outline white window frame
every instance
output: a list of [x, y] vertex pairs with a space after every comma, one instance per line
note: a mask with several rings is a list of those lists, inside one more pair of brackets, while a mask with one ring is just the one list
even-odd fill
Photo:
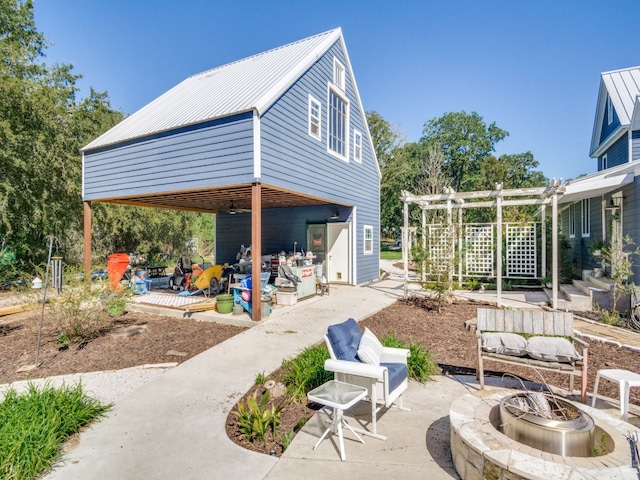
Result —
[[[363, 254], [369, 255], [373, 254], [373, 244], [374, 240], [373, 237], [373, 226], [369, 225], [364, 225], [363, 234], [364, 232], [363, 241]], [[366, 236], [369, 234], [369, 237]]]
[[361, 163], [362, 161], [362, 135], [360, 131], [354, 129], [354, 160], [357, 162]]
[[612, 123], [613, 119], [613, 106], [611, 100], [611, 98], [608, 94], [607, 99], [607, 121], [609, 126]]
[[569, 206], [569, 237], [571, 238], [575, 238], [575, 228], [576, 224], [575, 213], [575, 203], [571, 203]]
[[344, 66], [338, 59], [334, 57], [333, 68], [333, 84], [344, 92], [346, 83], [346, 71]]
[[[321, 139], [321, 129], [322, 107], [321, 102], [316, 99], [311, 95], [309, 93], [308, 100], [308, 132], [310, 136], [320, 141]], [[314, 103], [317, 104], [318, 108], [317, 116], [313, 115], [313, 110], [312, 106]], [[313, 133], [312, 128], [314, 121], [317, 123], [317, 134]]]
[[581, 237], [590, 237], [590, 199], [581, 199]]
[[603, 170], [607, 169], [607, 165], [608, 161], [607, 154], [605, 154], [602, 156], [602, 160], [601, 163], [602, 167], [601, 170]]
[[[332, 86], [334, 85], [329, 85], [327, 99], [327, 150], [330, 154], [348, 162], [350, 127], [349, 118], [350, 104], [347, 98], [337, 89]], [[333, 110], [333, 106], [331, 100], [333, 94], [344, 103], [344, 136], [343, 140], [344, 144], [344, 148], [342, 153], [332, 148], [333, 128], [332, 116]]]

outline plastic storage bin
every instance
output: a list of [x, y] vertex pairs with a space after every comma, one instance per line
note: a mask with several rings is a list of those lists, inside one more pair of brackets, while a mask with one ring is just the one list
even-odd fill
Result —
[[288, 306], [297, 304], [297, 292], [284, 292], [278, 291], [276, 295], [277, 295], [277, 305], [286, 305]]

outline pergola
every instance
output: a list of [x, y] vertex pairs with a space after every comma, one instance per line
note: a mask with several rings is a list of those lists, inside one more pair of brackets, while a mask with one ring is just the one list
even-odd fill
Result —
[[[465, 208], [490, 208], [496, 210], [496, 264], [497, 304], [501, 305], [503, 271], [502, 250], [503, 224], [503, 208], [509, 206], [538, 205], [542, 221], [541, 226], [542, 231], [541, 276], [545, 276], [546, 254], [545, 244], [546, 232], [544, 219], [547, 213], [547, 207], [551, 205], [552, 227], [552, 261], [551, 266], [552, 288], [552, 308], [557, 309], [558, 298], [558, 197], [564, 194], [565, 189], [560, 180], [552, 180], [547, 187], [511, 189], [503, 189], [501, 184], [497, 184], [494, 190], [467, 192], [457, 192], [450, 188], [445, 188], [443, 193], [427, 195], [415, 195], [406, 191], [402, 192], [404, 227], [402, 231], [402, 247], [404, 267], [404, 282], [405, 296], [407, 296], [409, 279], [408, 273], [409, 241], [409, 205], [414, 204], [418, 205], [422, 212], [422, 247], [426, 250], [427, 233], [426, 212], [430, 210], [446, 210], [446, 226], [454, 226], [454, 210], [458, 213], [457, 223], [462, 227], [462, 213]], [[453, 259], [449, 269], [450, 281], [453, 274]], [[425, 281], [425, 267], [421, 279]], [[455, 244], [456, 238], [450, 239]], [[451, 248], [456, 248], [452, 243]]]

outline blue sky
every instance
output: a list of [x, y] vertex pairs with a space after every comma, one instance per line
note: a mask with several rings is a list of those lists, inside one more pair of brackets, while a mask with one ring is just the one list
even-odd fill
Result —
[[34, 0], [37, 27], [53, 44], [47, 51], [47, 62], [72, 63], [84, 78], [79, 82], [81, 98], [87, 95], [89, 87], [108, 92], [113, 106], [131, 114], [190, 75], [340, 26], [341, 26], [365, 110], [377, 110], [385, 119], [397, 125], [408, 141], [418, 141], [426, 121], [456, 111], [478, 112], [487, 123], [494, 122], [511, 135], [497, 145], [497, 154], [532, 151], [546, 177], [567, 179], [596, 170], [595, 160], [588, 158], [600, 72], [640, 65], [637, 29], [640, 7], [638, 0], [601, 1], [581, 0], [494, 1], [490, 0], [390, 1], [242, 1], [224, 2], [212, 0]]

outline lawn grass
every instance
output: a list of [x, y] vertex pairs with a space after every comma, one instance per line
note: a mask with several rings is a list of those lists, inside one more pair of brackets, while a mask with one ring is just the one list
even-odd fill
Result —
[[82, 427], [104, 415], [111, 405], [103, 405], [97, 400], [83, 394], [81, 383], [71, 386], [64, 385], [56, 389], [47, 384], [40, 389], [30, 383], [26, 392], [19, 394], [13, 389], [8, 390], [0, 405], [0, 479], [22, 480], [39, 478], [61, 457], [61, 448], [66, 439], [78, 431]]
[[402, 252], [401, 250], [393, 251], [388, 250], [384, 250], [380, 252], [380, 259], [385, 260], [401, 260], [402, 258]]

